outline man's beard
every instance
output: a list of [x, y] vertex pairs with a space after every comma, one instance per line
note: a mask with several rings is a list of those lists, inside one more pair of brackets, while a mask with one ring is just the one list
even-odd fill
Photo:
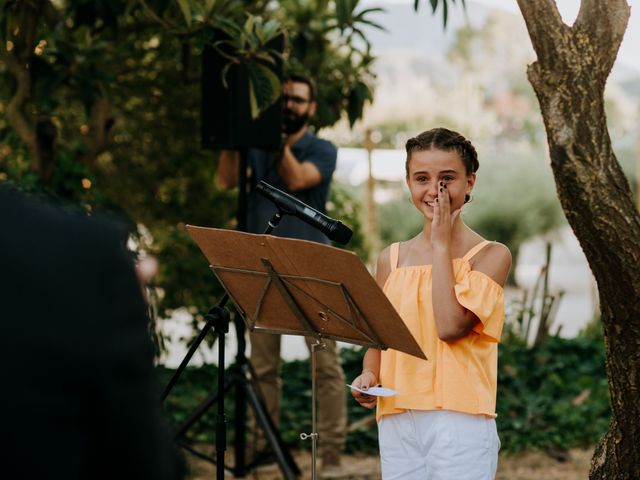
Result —
[[282, 129], [285, 134], [290, 135], [294, 134], [300, 131], [307, 123], [309, 119], [309, 115], [310, 114], [306, 113], [299, 115], [294, 112], [290, 110], [284, 110], [282, 117]]

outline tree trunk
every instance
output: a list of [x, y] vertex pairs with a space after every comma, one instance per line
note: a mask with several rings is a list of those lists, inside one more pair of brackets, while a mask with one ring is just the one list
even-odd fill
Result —
[[7, 106], [6, 117], [12, 127], [20, 137], [29, 151], [32, 170], [38, 173], [42, 170], [38, 141], [33, 119], [25, 111], [25, 107], [31, 95], [32, 81], [29, 63], [37, 36], [37, 25], [40, 17], [38, 12], [43, 9], [42, 1], [34, 2], [20, 2], [12, 9], [8, 8], [2, 13], [8, 17], [3, 19], [7, 25], [6, 38], [0, 38], [0, 59], [14, 79], [15, 83], [15, 90], [12, 97]]
[[110, 112], [110, 104], [105, 97], [97, 97], [92, 104], [89, 121], [89, 128], [84, 139], [87, 149], [87, 151], [81, 160], [85, 164], [93, 168], [99, 154], [106, 150], [110, 140], [110, 136], [114, 123], [114, 119]]
[[590, 479], [640, 479], [640, 267], [640, 216], [634, 205], [630, 187], [613, 153], [607, 128], [604, 107], [604, 87], [614, 62], [628, 22], [630, 10], [625, 0], [583, 0], [575, 23], [571, 28], [563, 23], [553, 0], [517, 0], [537, 55], [537, 61], [528, 67], [528, 77], [538, 97], [548, 139], [551, 164], [561, 205], [593, 271], [599, 289], [613, 417], [608, 431], [598, 444], [592, 461]]

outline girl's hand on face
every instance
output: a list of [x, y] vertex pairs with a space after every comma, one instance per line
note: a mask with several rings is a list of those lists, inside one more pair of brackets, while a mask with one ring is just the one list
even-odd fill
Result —
[[460, 207], [452, 212], [451, 209], [450, 197], [445, 184], [439, 181], [438, 190], [438, 195], [434, 207], [434, 213], [431, 228], [431, 240], [434, 247], [445, 247], [449, 245], [451, 237], [451, 232], [454, 224], [461, 211]]

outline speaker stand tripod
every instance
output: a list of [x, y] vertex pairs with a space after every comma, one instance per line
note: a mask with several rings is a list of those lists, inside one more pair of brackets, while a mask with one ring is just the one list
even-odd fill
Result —
[[[216, 464], [216, 479], [220, 480], [224, 478], [225, 470], [229, 470], [235, 477], [243, 477], [263, 459], [259, 455], [248, 464], [245, 459], [246, 441], [246, 405], [248, 400], [258, 424], [264, 433], [266, 441], [275, 456], [283, 476], [287, 480], [294, 480], [301, 473], [266, 410], [254, 383], [255, 375], [245, 353], [245, 327], [242, 319], [236, 318], [235, 324], [237, 339], [236, 363], [232, 366], [230, 377], [225, 381], [225, 336], [229, 328], [229, 313], [224, 307], [230, 297], [226, 294], [205, 316], [206, 323], [162, 393], [162, 402], [166, 399], [175, 384], [201, 343], [212, 328], [216, 331], [218, 346], [218, 368], [217, 391], [202, 402], [185, 422], [177, 428], [175, 435], [176, 442], [195, 455]], [[191, 447], [184, 438], [185, 433], [217, 402], [216, 429], [216, 456], [215, 460]], [[226, 438], [226, 418], [224, 408], [224, 396], [231, 388], [235, 388], [235, 409], [234, 422], [235, 440], [234, 444], [235, 464], [232, 469], [225, 465]], [[279, 210], [268, 223], [265, 234], [271, 233], [278, 225], [283, 215]]]

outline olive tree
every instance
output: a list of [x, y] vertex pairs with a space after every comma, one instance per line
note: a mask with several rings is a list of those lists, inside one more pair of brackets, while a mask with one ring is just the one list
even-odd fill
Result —
[[604, 93], [606, 82], [614, 63], [628, 23], [630, 8], [625, 0], [582, 0], [578, 15], [572, 27], [564, 23], [553, 0], [517, 0], [538, 59], [528, 67], [528, 77], [538, 98], [547, 135], [549, 153], [559, 199], [567, 219], [582, 247], [598, 285], [606, 351], [606, 360], [612, 406], [612, 419], [609, 429], [597, 446], [591, 465], [590, 479], [634, 479], [640, 477], [640, 267], [640, 215], [635, 206], [630, 186], [613, 152], [605, 114]]

